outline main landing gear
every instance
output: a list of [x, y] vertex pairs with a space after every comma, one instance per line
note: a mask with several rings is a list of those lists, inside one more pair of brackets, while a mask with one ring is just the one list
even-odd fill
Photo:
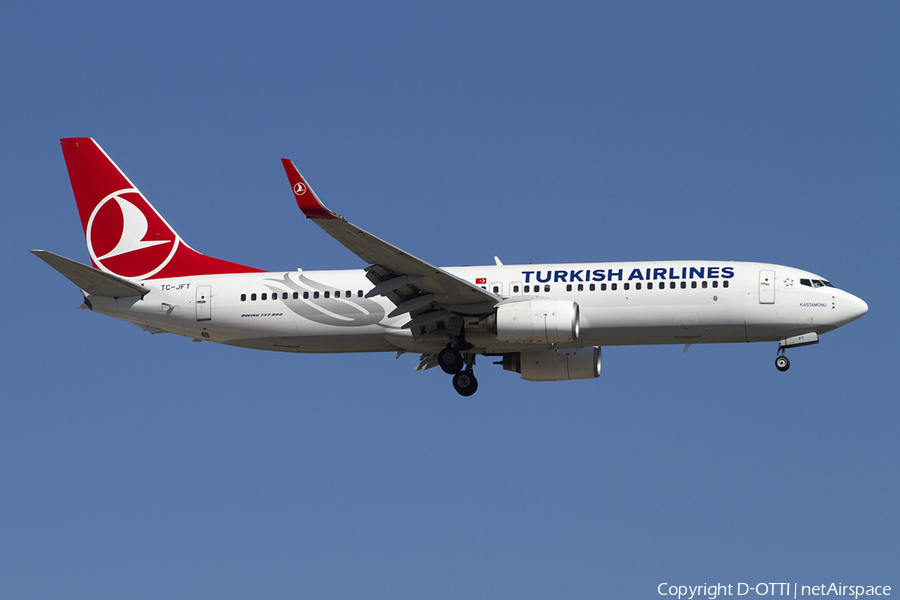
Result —
[[474, 375], [472, 369], [468, 368], [455, 374], [452, 381], [454, 388], [460, 395], [468, 397], [474, 394], [477, 390], [477, 380]]
[[448, 346], [441, 350], [438, 356], [438, 362], [443, 371], [448, 374], [455, 374], [461, 371], [464, 365], [464, 359], [457, 349], [448, 344]]
[[473, 372], [475, 360], [474, 354], [467, 354], [464, 359], [458, 348], [469, 349], [470, 345], [460, 341], [455, 344], [451, 342], [438, 355], [438, 363], [444, 372], [453, 375], [452, 381], [454, 389], [462, 396], [470, 396], [476, 392], [478, 384]]

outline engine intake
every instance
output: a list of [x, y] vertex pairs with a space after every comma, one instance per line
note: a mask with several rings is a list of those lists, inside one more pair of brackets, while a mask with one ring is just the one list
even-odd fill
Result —
[[496, 308], [495, 313], [480, 322], [480, 331], [495, 333], [499, 341], [526, 343], [562, 343], [574, 341], [578, 338], [580, 327], [580, 312], [578, 304], [574, 302], [544, 298], [538, 298], [502, 304]]
[[501, 363], [504, 369], [520, 373], [523, 379], [531, 381], [556, 381], [589, 379], [598, 377], [601, 369], [601, 349], [597, 347], [586, 347], [582, 348], [558, 349], [542, 351], [533, 351], [505, 354]]

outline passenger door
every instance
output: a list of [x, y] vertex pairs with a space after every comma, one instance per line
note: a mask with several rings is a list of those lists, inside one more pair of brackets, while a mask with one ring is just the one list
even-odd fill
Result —
[[760, 270], [759, 275], [759, 304], [775, 304], [775, 270]]
[[204, 321], [211, 320], [211, 285], [201, 285], [196, 287], [196, 295], [195, 299], [196, 309], [196, 321]]

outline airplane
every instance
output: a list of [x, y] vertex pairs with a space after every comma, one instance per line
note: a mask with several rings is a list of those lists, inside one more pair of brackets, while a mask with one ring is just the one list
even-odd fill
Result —
[[183, 240], [92, 138], [61, 138], [62, 149], [90, 255], [92, 267], [43, 250], [31, 251], [82, 289], [86, 309], [132, 323], [153, 334], [167, 332], [198, 340], [269, 351], [308, 353], [388, 352], [421, 354], [415, 372], [438, 366], [449, 375], [457, 393], [469, 397], [478, 389], [474, 371], [476, 356], [498, 358], [495, 363], [531, 382], [591, 379], [600, 376], [602, 346], [666, 344], [684, 344], [684, 352], [693, 344], [755, 342], [777, 342], [776, 369], [786, 372], [790, 365], [785, 350], [818, 343], [820, 336], [865, 315], [868, 304], [816, 274], [791, 267], [766, 263], [698, 260], [598, 263], [505, 265], [498, 259], [488, 266], [436, 267], [354, 225], [325, 206], [290, 160], [282, 159], [292, 194], [303, 214], [366, 263], [364, 269], [270, 272], [200, 254]]

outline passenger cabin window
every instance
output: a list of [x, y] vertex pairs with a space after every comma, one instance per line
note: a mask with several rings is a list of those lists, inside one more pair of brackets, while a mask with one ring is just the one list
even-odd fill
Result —
[[320, 294], [318, 291], [314, 291], [313, 296], [314, 299], [318, 299]]
[[513, 288], [513, 293], [518, 293], [520, 288], [519, 287], [518, 285], [514, 285]]
[[691, 283], [691, 287], [692, 289], [696, 289], [697, 287], [697, 281], [692, 281]]
[[606, 283], [602, 283], [600, 287], [601, 291], [606, 291], [607, 289], [607, 285]]
[[687, 286], [685, 281], [681, 281], [680, 284], [681, 289], [686, 289]]
[[729, 282], [728, 280], [724, 280], [722, 285], [724, 289], [729, 287]]
[[676, 282], [672, 281], [670, 283], [670, 289], [675, 289], [676, 285]]
[[325, 291], [324, 294], [324, 298], [329, 298], [330, 296], [330, 291]]
[[616, 291], [617, 289], [617, 283], [612, 283], [611, 286], [611, 291]]
[[261, 300], [267, 300], [267, 293], [262, 293], [261, 296]]
[[623, 289], [627, 291], [628, 290], [630, 289], [630, 284], [628, 283], [624, 283], [623, 285]]
[[257, 299], [257, 295], [256, 293], [252, 293], [251, 296], [251, 301], [256, 301]]
[[309, 293], [310, 292], [307, 291], [303, 292], [303, 297], [304, 299], [308, 299], [309, 297]]
[[550, 285], [545, 285], [544, 288], [544, 292], [549, 293], [550, 291]]
[[653, 282], [647, 282], [647, 288], [648, 290], [652, 290], [653, 288]]
[[718, 286], [718, 282], [717, 280], [713, 280], [712, 285], [713, 288], [717, 288]]
[[364, 297], [363, 296], [363, 290], [358, 290], [357, 296], [360, 298]]
[[572, 286], [571, 284], [567, 284], [566, 289], [567, 292], [571, 292], [572, 290]]
[[593, 283], [591, 283], [589, 287], [590, 291], [595, 291], [596, 289], [596, 285]]
[[639, 282], [638, 281], [635, 285], [635, 289], [637, 290], [641, 290], [642, 286], [643, 285]]
[[247, 295], [245, 294], [241, 294], [241, 301], [246, 301], [247, 297]]
[[705, 280], [701, 282], [701, 287], [705, 289], [708, 287], [708, 282]]
[[295, 300], [299, 298], [299, 293], [295, 291], [296, 292], [293, 292], [292, 298]]

